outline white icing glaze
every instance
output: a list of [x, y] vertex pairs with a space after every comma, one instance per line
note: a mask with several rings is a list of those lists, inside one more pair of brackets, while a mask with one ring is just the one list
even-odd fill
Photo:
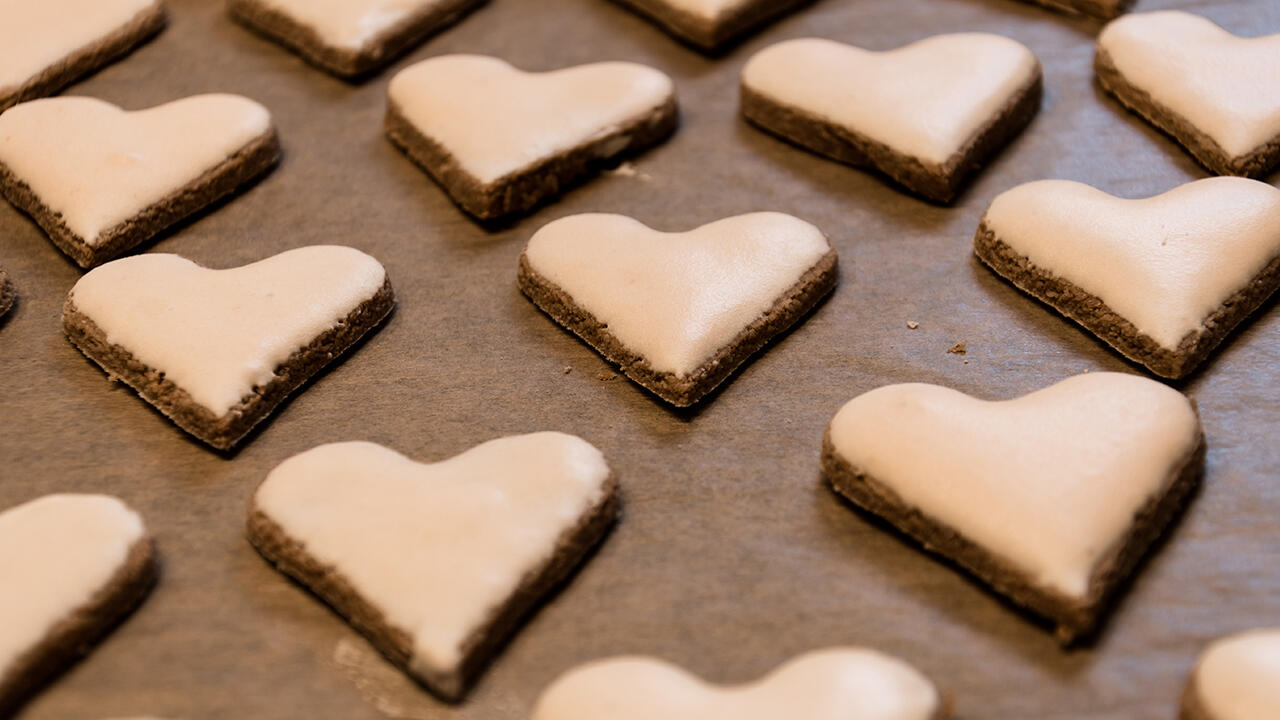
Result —
[[1205, 319], [1280, 254], [1280, 191], [1262, 182], [1234, 177], [1215, 177], [1188, 183], [1151, 198], [1132, 200], [1117, 198], [1084, 184], [1056, 179], [1023, 184], [995, 197], [984, 219], [996, 236], [1030, 261], [1096, 296], [1162, 347], [1175, 350], [1186, 335], [1201, 329]]
[[1205, 651], [1194, 673], [1194, 686], [1200, 702], [1212, 720], [1274, 720], [1280, 712], [1280, 628], [1253, 630], [1218, 640]]
[[0, 91], [19, 87], [70, 55], [99, 42], [147, 10], [158, 4], [158, 0], [0, 0]]
[[978, 32], [933, 36], [891, 51], [875, 52], [824, 39], [811, 38], [785, 41], [766, 48], [750, 58], [741, 75], [745, 86], [784, 105], [795, 107], [885, 144], [899, 153], [940, 165], [956, 154], [1039, 72], [1039, 62], [1028, 48], [1006, 37]]
[[47, 98], [19, 104], [0, 116], [0, 160], [53, 211], [59, 213], [69, 228], [91, 246], [98, 244], [100, 235], [191, 182], [267, 132], [271, 126], [270, 113], [258, 103], [238, 95], [197, 95], [145, 110], [126, 112], [108, 102], [86, 97]]
[[662, 3], [676, 10], [688, 13], [702, 19], [714, 21], [746, 4], [747, 0], [658, 0]]
[[396, 74], [389, 85], [389, 98], [421, 133], [442, 145], [466, 171], [483, 183], [490, 183], [536, 163], [616, 131], [619, 126], [650, 113], [673, 97], [675, 88], [670, 78], [656, 70], [636, 63], [603, 62], [542, 73], [526, 73], [497, 58], [474, 55], [447, 55], [424, 60]]
[[1099, 36], [1098, 47], [1108, 53], [1118, 71], [1134, 86], [1148, 93], [1154, 100], [1178, 114], [1215, 140], [1229, 156], [1241, 157], [1280, 136], [1280, 33], [1258, 38], [1237, 38], [1204, 17], [1173, 10], [1127, 15], [1108, 24]]
[[256, 0], [263, 5], [289, 16], [299, 23], [312, 29], [323, 42], [337, 48], [359, 50], [371, 45], [378, 35], [413, 15], [443, 4], [446, 0]]
[[0, 588], [5, 588], [0, 594], [0, 680], [10, 672], [15, 661], [43, 640], [53, 625], [90, 601], [94, 594], [105, 586], [123, 565], [132, 546], [143, 537], [145, 530], [141, 518], [117, 498], [101, 495], [48, 495], [0, 513]]
[[70, 297], [79, 311], [94, 321], [112, 344], [122, 346], [143, 363], [158, 370], [216, 416], [222, 416], [255, 388], [269, 382], [278, 366], [379, 291], [386, 278], [384, 267], [373, 258], [349, 247], [313, 246], [288, 251], [243, 267], [223, 270], [207, 269], [176, 255], [148, 254], [113, 261], [90, 271], [73, 287]]
[[544, 226], [531, 239], [524, 253], [531, 268], [572, 297], [575, 303], [589, 312], [623, 344], [648, 360], [654, 371], [688, 375], [765, 312], [832, 248], [819, 228], [783, 213], [760, 212], [723, 219], [685, 233], [660, 233], [625, 215], [585, 214], [566, 217]]
[[644, 657], [622, 657], [593, 662], [566, 672], [544, 691], [533, 711], [532, 720], [704, 720], [715, 718], [746, 720], [927, 720], [935, 717], [941, 702], [937, 691], [928, 679], [905, 662], [870, 649], [835, 648], [801, 655], [756, 682], [734, 687], [714, 687], [666, 662]]
[[843, 406], [830, 423], [830, 440], [839, 456], [897, 494], [903, 503], [950, 527], [1019, 569], [1032, 581], [1069, 597], [1085, 597], [1095, 567], [1129, 531], [1137, 509], [1169, 486], [1172, 471], [1187, 457], [1198, 441], [1198, 424], [1191, 403], [1173, 388], [1139, 376], [1111, 373], [1091, 373], [1072, 377], [1021, 398], [1000, 402], [985, 402], [947, 388], [922, 384], [891, 385], [863, 394]]
[[601, 453], [587, 442], [564, 433], [544, 432], [491, 440], [448, 460], [421, 465], [387, 448], [366, 441], [324, 445], [290, 458], [272, 471], [255, 495], [255, 506], [273, 520], [311, 556], [337, 570], [365, 600], [382, 611], [388, 623], [413, 637], [412, 667], [418, 672], [441, 673], [457, 669], [462, 644], [514, 592], [523, 577], [553, 556], [558, 539], [603, 499], [610, 471]]

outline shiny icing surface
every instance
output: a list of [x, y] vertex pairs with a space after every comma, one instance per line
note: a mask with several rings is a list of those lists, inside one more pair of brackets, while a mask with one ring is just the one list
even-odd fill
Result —
[[282, 13], [314, 31], [323, 42], [333, 47], [354, 50], [361, 49], [376, 39], [378, 35], [415, 14], [443, 4], [449, 0], [256, 0], [263, 5]]
[[128, 23], [141, 13], [159, 4], [157, 0], [0, 0], [0, 92], [19, 87], [70, 55], [99, 42]]
[[90, 601], [123, 566], [132, 546], [145, 535], [142, 519], [117, 498], [101, 495], [52, 494], [0, 512], [0, 588], [5, 588], [0, 594], [0, 679], [4, 678], [23, 654], [39, 645], [54, 625]]
[[68, 228], [91, 246], [99, 244], [100, 234], [131, 218], [213, 168], [271, 129], [271, 116], [265, 108], [252, 100], [233, 95], [196, 95], [144, 110], [127, 112], [105, 101], [84, 97], [47, 98], [20, 104], [0, 115], [0, 161], [28, 186], [49, 209], [61, 215]]
[[1274, 720], [1280, 712], [1280, 628], [1249, 631], [1215, 641], [1203, 654], [1193, 676], [1194, 687], [1202, 706], [1213, 720]]
[[762, 212], [726, 218], [684, 233], [658, 232], [629, 217], [609, 214], [585, 214], [566, 217], [544, 226], [530, 240], [524, 254], [531, 268], [569, 295], [577, 305], [591, 313], [623, 345], [647, 359], [653, 370], [688, 376], [786, 294], [831, 248], [824, 234], [811, 224], [782, 213]]
[[704, 720], [717, 717], [745, 720], [928, 720], [936, 717], [941, 703], [938, 692], [927, 678], [903, 661], [869, 649], [835, 648], [800, 655], [754, 683], [727, 687], [710, 685], [671, 664], [647, 657], [620, 657], [593, 662], [570, 670], [546, 689], [534, 708], [531, 720]]
[[750, 59], [741, 74], [744, 85], [778, 103], [797, 108], [882, 143], [902, 154], [940, 165], [955, 155], [1039, 73], [1039, 64], [1032, 52], [1020, 43], [1002, 36], [980, 33], [935, 35], [891, 51], [875, 52], [825, 39], [811, 38], [785, 41], [765, 48]]
[[717, 20], [722, 16], [745, 5], [749, 0], [659, 0], [664, 4], [676, 10], [684, 12], [706, 20]]
[[1158, 344], [1173, 351], [1189, 333], [1201, 331], [1206, 318], [1251, 281], [1280, 251], [1280, 190], [1261, 182], [1235, 177], [1215, 177], [1187, 183], [1155, 197], [1134, 200], [1117, 198], [1085, 184], [1060, 180], [1037, 181], [1018, 186], [996, 197], [983, 220], [999, 239], [1038, 266], [1096, 296]]
[[373, 258], [349, 247], [312, 246], [291, 250], [242, 267], [222, 270], [205, 268], [174, 254], [147, 254], [120, 259], [91, 270], [74, 285], [70, 296], [76, 308], [101, 328], [108, 342], [123, 347], [144, 364], [158, 371], [216, 416], [222, 416], [256, 388], [270, 381], [279, 365], [377, 293], [386, 279], [385, 269]]
[[526, 73], [497, 58], [474, 55], [447, 55], [424, 60], [396, 74], [389, 86], [389, 98], [418, 130], [444, 147], [470, 175], [487, 184], [548, 158], [615, 132], [619, 127], [653, 112], [674, 97], [674, 83], [665, 74], [641, 64], [605, 61], [542, 73]]
[[1185, 12], [1169, 11], [1129, 14], [1108, 24], [1099, 36], [1098, 48], [1105, 50], [1124, 79], [1207, 134], [1232, 157], [1243, 156], [1280, 136], [1280, 33], [1258, 38], [1238, 38], [1205, 18]]
[[581, 439], [553, 431], [490, 440], [446, 461], [420, 465], [390, 449], [369, 442], [346, 442], [320, 446], [287, 460], [272, 471], [255, 495], [255, 507], [273, 520], [312, 557], [334, 568], [366, 600], [383, 613], [387, 622], [413, 638], [412, 668], [426, 672], [450, 672], [462, 661], [462, 645], [516, 589], [524, 576], [549, 560], [556, 551], [558, 539], [604, 499], [610, 471], [600, 451]]
[[887, 385], [857, 397], [840, 409], [828, 427], [835, 452], [849, 464], [892, 491], [907, 505], [951, 528], [1013, 566], [1038, 585], [1075, 599], [1086, 596], [1095, 567], [1129, 533], [1135, 513], [1150, 499], [1164, 492], [1199, 440], [1199, 425], [1190, 401], [1174, 389], [1139, 376], [1113, 373], [1091, 373], [1072, 377], [1012, 401], [986, 402], [944, 387], [921, 384]]

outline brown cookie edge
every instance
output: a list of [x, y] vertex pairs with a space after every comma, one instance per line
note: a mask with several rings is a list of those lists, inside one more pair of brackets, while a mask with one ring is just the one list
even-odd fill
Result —
[[0, 318], [4, 317], [12, 307], [17, 297], [17, 293], [15, 287], [4, 270], [0, 268]]
[[814, 0], [748, 0], [715, 20], [709, 20], [672, 6], [662, 0], [613, 0], [618, 4], [649, 20], [675, 38], [705, 52], [717, 52], [755, 30], [805, 5], [810, 4]]

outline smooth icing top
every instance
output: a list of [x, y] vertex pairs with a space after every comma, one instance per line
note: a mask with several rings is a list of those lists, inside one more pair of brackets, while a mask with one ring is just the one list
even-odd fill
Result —
[[1227, 32], [1208, 19], [1185, 12], [1171, 10], [1126, 15], [1109, 23], [1099, 35], [1098, 48], [1107, 52], [1119, 72], [1133, 85], [1210, 136], [1229, 156], [1242, 157], [1280, 136], [1280, 33], [1258, 38], [1240, 38]]
[[258, 0], [262, 5], [283, 13], [313, 30], [325, 44], [342, 49], [360, 50], [375, 41], [378, 35], [414, 14], [442, 4], [448, 0]]
[[145, 535], [142, 519], [119, 499], [103, 495], [54, 494], [0, 512], [0, 588], [5, 588], [0, 594], [0, 680], [4, 680], [19, 658], [39, 644], [53, 625], [89, 602], [96, 592], [104, 588], [123, 565], [131, 548]]
[[939, 693], [928, 679], [902, 660], [868, 649], [836, 648], [800, 655], [757, 682], [733, 687], [712, 686], [669, 663], [646, 657], [622, 657], [593, 662], [570, 670], [548, 687], [536, 704], [531, 720], [706, 720], [714, 717], [744, 720], [925, 720], [936, 717], [940, 703]]
[[1280, 705], [1280, 628], [1253, 630], [1218, 640], [1205, 651], [1194, 673], [1194, 686], [1202, 706], [1213, 720], [1274, 720]]
[[491, 440], [450, 459], [432, 464], [419, 464], [387, 448], [369, 442], [347, 442], [320, 446], [287, 460], [272, 471], [256, 493], [254, 504], [318, 561], [332, 566], [393, 625], [413, 638], [412, 668], [421, 672], [450, 672], [460, 663], [462, 645], [515, 590], [524, 576], [552, 558], [559, 538], [603, 500], [610, 471], [601, 452], [585, 441], [564, 433], [542, 432]]
[[132, 20], [141, 13], [157, 5], [160, 0], [0, 0], [0, 91], [19, 87], [73, 53], [99, 42]]
[[408, 121], [428, 137], [441, 144], [466, 171], [483, 183], [490, 183], [533, 164], [613, 132], [622, 125], [651, 113], [674, 97], [674, 84], [668, 76], [648, 66], [624, 62], [593, 63], [544, 73], [526, 73], [497, 58], [474, 55], [448, 55], [427, 59], [395, 74], [389, 86], [389, 97]]
[[158, 370], [216, 416], [222, 416], [254, 390], [270, 381], [279, 365], [377, 293], [386, 280], [385, 270], [376, 259], [350, 247], [312, 246], [291, 250], [242, 267], [222, 270], [207, 269], [174, 254], [148, 254], [119, 259], [89, 271], [73, 288], [70, 296], [78, 310], [96, 323], [111, 344], [122, 346], [145, 365]]
[[236, 95], [214, 94], [189, 97], [145, 110], [127, 112], [105, 101], [84, 97], [47, 98], [19, 104], [0, 116], [0, 160], [80, 237], [91, 246], [98, 244], [100, 235], [191, 182], [270, 130], [272, 117], [259, 103]]
[[782, 213], [762, 212], [726, 218], [683, 233], [660, 233], [629, 217], [609, 214], [583, 214], [562, 218], [543, 227], [530, 240], [524, 254], [531, 268], [572, 297], [575, 303], [592, 314], [622, 344], [648, 360], [653, 371], [689, 375], [766, 311], [832, 248], [823, 233], [811, 224]]
[[944, 387], [922, 384], [888, 385], [859, 396], [842, 407], [830, 423], [830, 438], [837, 455], [899, 496], [903, 503], [951, 528], [1020, 569], [1032, 582], [1073, 598], [1085, 597], [1096, 565], [1128, 534], [1138, 508], [1171, 485], [1174, 473], [1198, 444], [1199, 425], [1191, 403], [1180, 393], [1160, 383], [1139, 376], [1113, 373], [1091, 373], [1072, 377], [1021, 398], [1000, 402], [985, 402]]
[[984, 224], [1001, 240], [1036, 265], [1094, 295], [1160, 345], [1174, 351], [1188, 334], [1202, 329], [1205, 318], [1246, 285], [1280, 252], [1280, 190], [1258, 181], [1233, 177], [1215, 177], [1188, 183], [1151, 198], [1133, 200], [1117, 198], [1085, 184], [1057, 179], [1022, 184], [996, 197], [985, 214]]
[[796, 107], [883, 143], [902, 154], [940, 165], [958, 153], [1007, 103], [1039, 73], [1039, 63], [1031, 51], [1022, 44], [1002, 36], [980, 33], [957, 33], [930, 37], [894, 50], [877, 53], [826, 39], [811, 38], [785, 41], [765, 48], [748, 61], [741, 76], [745, 86], [782, 104]]
[[717, 20], [727, 13], [744, 5], [748, 0], [659, 0], [664, 4], [683, 12], [688, 13], [704, 20]]

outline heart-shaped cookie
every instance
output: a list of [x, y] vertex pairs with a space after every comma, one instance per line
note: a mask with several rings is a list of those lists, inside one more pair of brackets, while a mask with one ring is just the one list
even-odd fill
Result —
[[1217, 174], [1263, 177], [1280, 162], [1280, 34], [1254, 38], [1238, 38], [1205, 18], [1177, 10], [1128, 15], [1107, 25], [1099, 36], [1094, 65], [1101, 86], [1115, 96], [1120, 102], [1177, 140], [1202, 164]]
[[382, 67], [429, 36], [445, 28], [473, 9], [483, 4], [485, 0], [333, 0], [325, 2], [314, 0], [229, 0], [228, 9], [232, 17], [249, 28], [296, 52], [309, 62], [341, 77], [357, 77]]
[[67, 336], [84, 354], [131, 387], [179, 426], [217, 449], [230, 449], [292, 392], [385, 318], [394, 305], [394, 295], [384, 268], [373, 258], [352, 248], [333, 246], [313, 246], [292, 250], [240, 268], [213, 271], [176, 255], [147, 254], [114, 261], [88, 272], [72, 289], [65, 304], [63, 322]]
[[932, 200], [949, 203], [963, 182], [1025, 126], [1039, 110], [1042, 84], [1040, 63], [1028, 48], [1009, 38], [980, 32], [933, 36], [892, 51], [874, 52], [824, 39], [796, 39], [772, 45], [754, 55], [741, 72], [742, 112], [750, 122], [798, 145], [849, 164], [874, 167], [908, 188]]
[[707, 51], [719, 50], [753, 30], [809, 1], [805, 0], [614, 0], [620, 4], [630, 8], [650, 18], [670, 34]]
[[153, 543], [137, 513], [116, 498], [100, 495], [49, 495], [0, 512], [0, 602], [0, 716], [9, 717], [37, 689], [80, 656], [142, 601], [155, 582], [158, 572]]
[[532, 720], [704, 720], [712, 717], [746, 720], [940, 720], [950, 713], [931, 681], [906, 662], [873, 650], [854, 648], [831, 648], [798, 656], [752, 684], [726, 687], [710, 685], [669, 663], [646, 657], [621, 657], [592, 662], [566, 672], [543, 692], [532, 714]]
[[1202, 655], [1189, 680], [1182, 699], [1182, 720], [1272, 720], [1280, 707], [1280, 628], [1247, 631], [1214, 642]]
[[656, 144], [673, 133], [678, 119], [672, 79], [654, 69], [633, 63], [613, 62], [597, 63], [541, 73], [526, 73], [497, 58], [473, 55], [450, 55], [428, 59], [399, 72], [390, 82], [386, 126], [388, 138], [428, 172], [464, 210], [481, 219], [490, 220], [526, 210], [559, 193], [605, 161]]
[[22, 101], [53, 94], [69, 84], [126, 54], [136, 46], [158, 33], [165, 25], [166, 13], [159, 0], [0, 0], [0, 99], [0, 112]]
[[683, 407], [696, 403], [773, 337], [794, 324], [834, 288], [837, 277], [837, 254], [819, 228], [789, 215], [768, 212], [729, 217], [683, 233], [658, 232], [627, 216], [604, 214], [573, 215], [547, 224], [531, 238], [520, 260], [518, 286], [543, 311], [587, 342], [636, 382], [672, 404]]
[[10, 202], [33, 217], [52, 241], [84, 268], [111, 259], [215, 201], [272, 167], [281, 153], [269, 112], [253, 100], [233, 95], [201, 95], [130, 113], [98, 99], [75, 97], [41, 99], [17, 106], [0, 116], [0, 189]]
[[618, 505], [616, 482], [600, 451], [577, 437], [552, 431], [492, 440], [445, 461], [423, 465], [374, 443], [352, 442], [323, 445], [293, 457], [274, 469], [253, 496], [248, 524], [249, 539], [267, 559], [311, 589], [364, 633], [383, 654], [445, 699], [458, 699], [523, 617], [576, 566], [616, 520]]
[[1164, 377], [1179, 378], [1191, 373], [1239, 322], [1264, 302], [1280, 284], [1280, 190], [1253, 180], [1221, 176], [1192, 182], [1151, 198], [1132, 200], [1117, 198], [1084, 184], [1059, 180], [1039, 181], [1018, 186], [996, 197], [982, 219], [973, 244], [978, 257], [1015, 285], [1077, 322], [1135, 362]]
[[1064, 643], [1092, 631], [1111, 594], [1129, 575], [1151, 543], [1174, 518], [1197, 481], [1203, 463], [1204, 441], [1195, 406], [1179, 392], [1150, 379], [1117, 373], [1092, 373], [1073, 377], [1015, 400], [988, 403], [944, 387], [921, 384], [890, 385], [861, 395], [840, 408], [827, 429], [822, 456], [823, 475], [840, 494], [885, 519], [929, 549], [961, 565], [1005, 596], [1054, 622]]

